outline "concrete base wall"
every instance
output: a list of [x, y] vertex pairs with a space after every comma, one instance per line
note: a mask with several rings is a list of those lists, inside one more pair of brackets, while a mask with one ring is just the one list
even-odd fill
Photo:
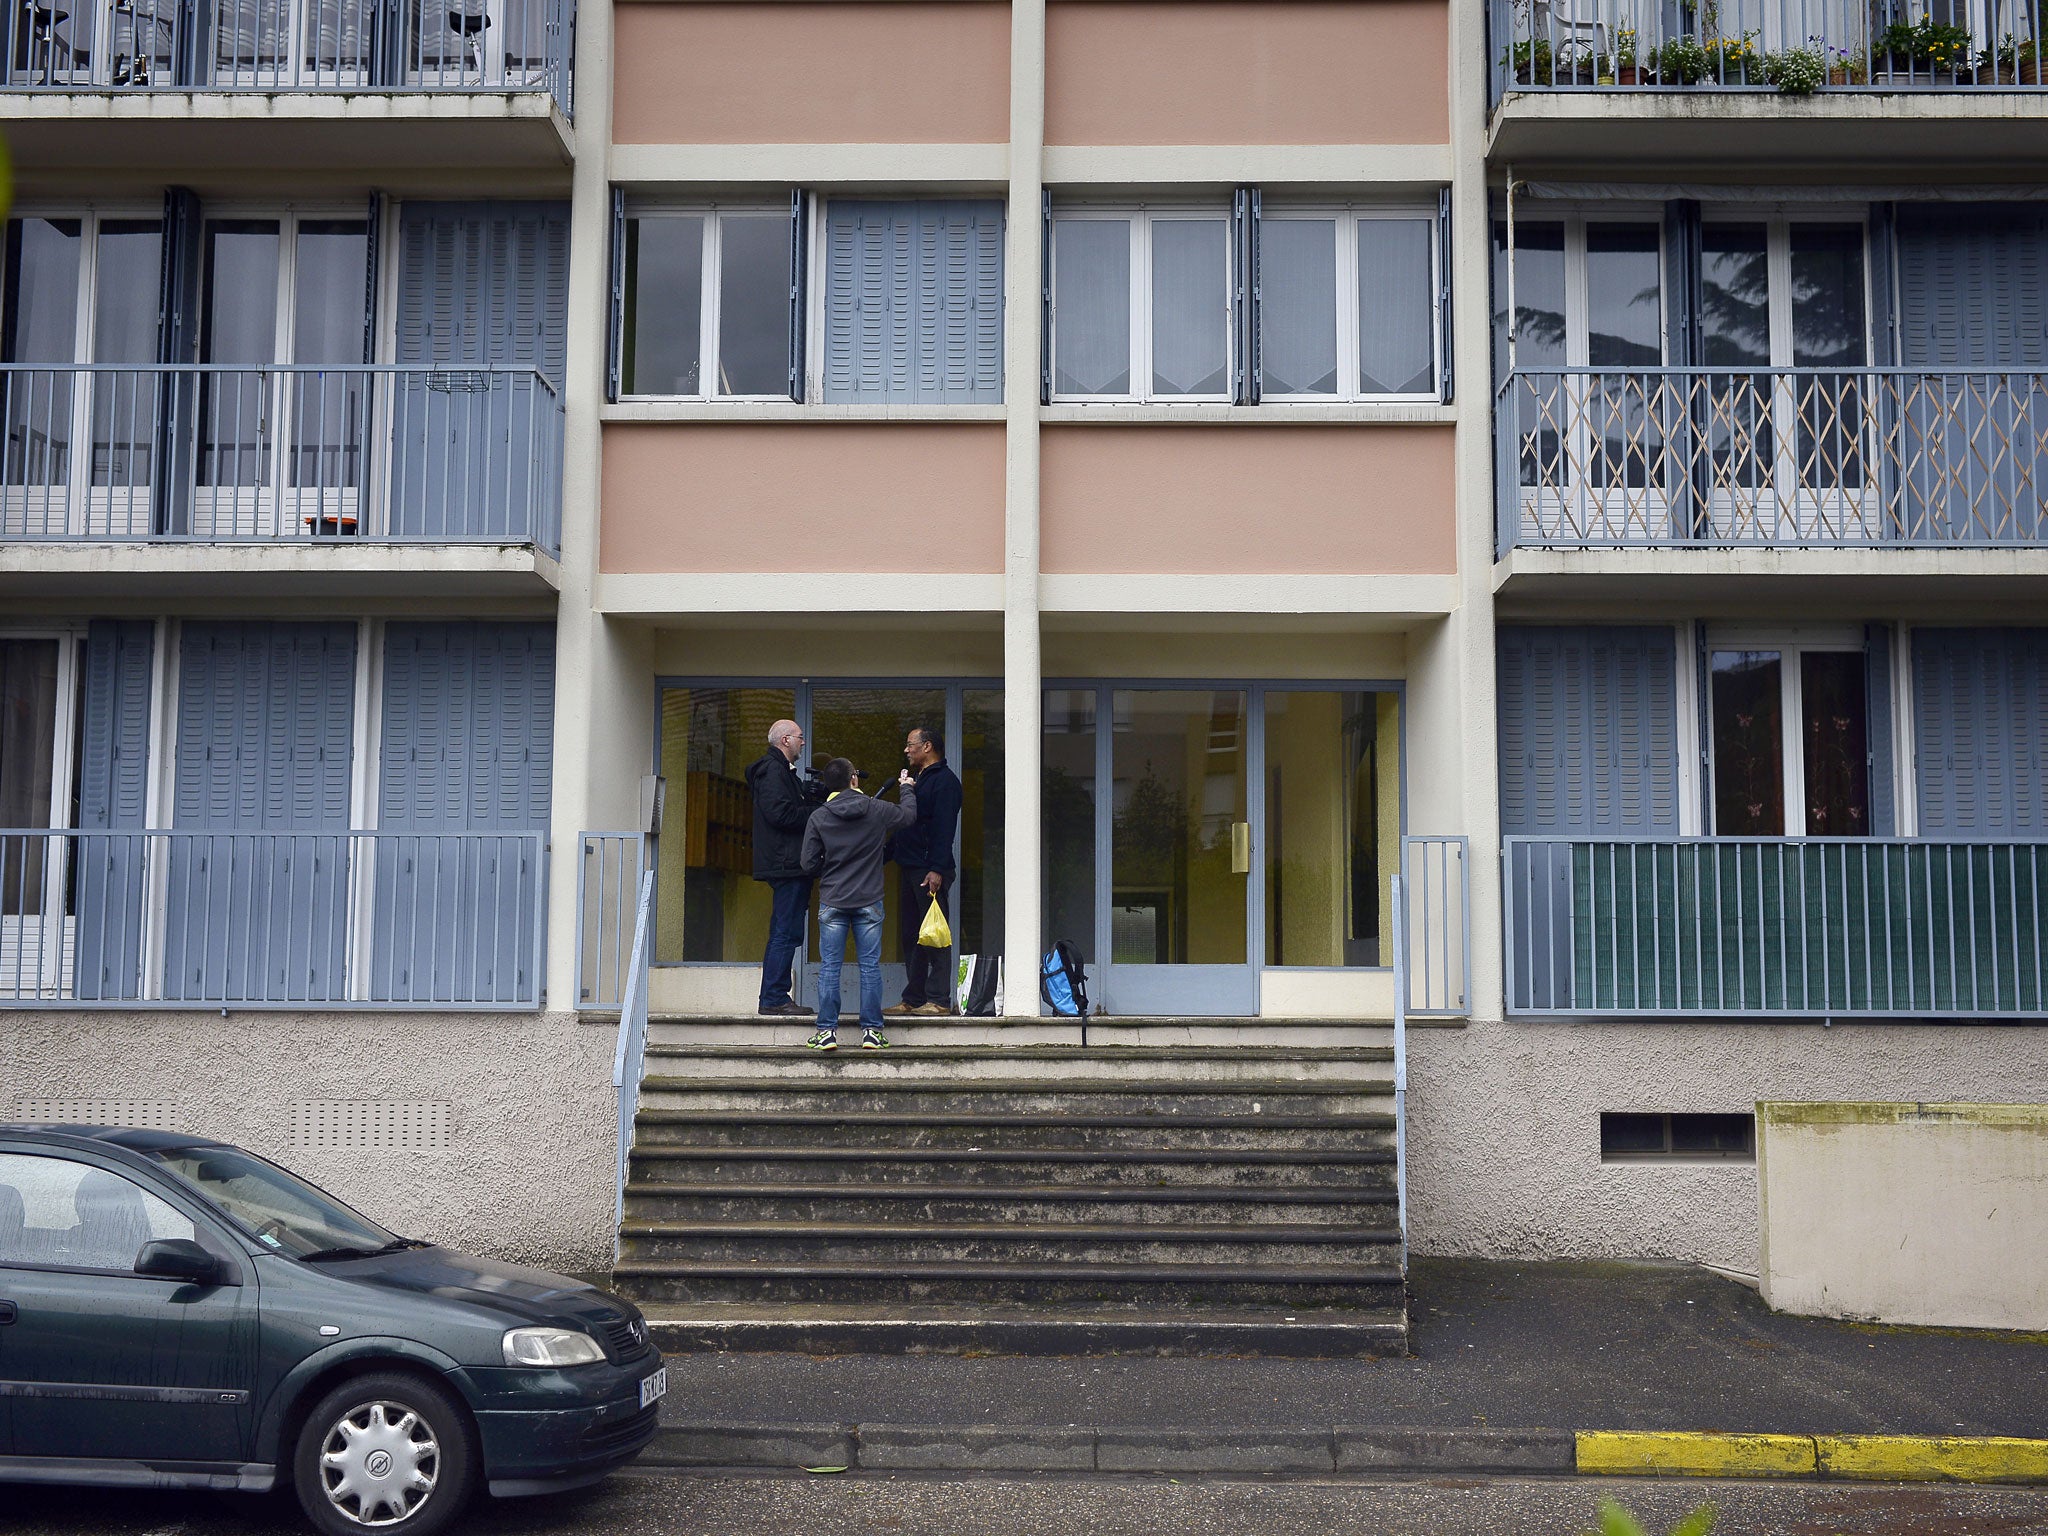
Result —
[[2048, 1105], [1768, 1103], [1758, 1109], [1758, 1172], [1762, 1190], [1762, 1293], [1774, 1308], [1802, 1314], [1932, 1326], [2048, 1330]]
[[1753, 1112], [1758, 1101], [2048, 1102], [2048, 1033], [2036, 1027], [1685, 1023], [1570, 1024], [1475, 1021], [1467, 1029], [1411, 1032], [1408, 1150], [1412, 1245], [1417, 1253], [1441, 1256], [1663, 1258], [1715, 1264], [1750, 1274], [1760, 1273], [1757, 1169], [1749, 1162], [1601, 1162], [1598, 1121], [1601, 1111]]
[[7, 1012], [0, 1012], [0, 1120], [47, 1117], [58, 1100], [67, 1119], [91, 1116], [192, 1131], [245, 1146], [291, 1169], [399, 1232], [474, 1252], [563, 1270], [609, 1269], [613, 1244], [615, 1103], [609, 1077], [616, 1029], [582, 1025], [566, 1014]]

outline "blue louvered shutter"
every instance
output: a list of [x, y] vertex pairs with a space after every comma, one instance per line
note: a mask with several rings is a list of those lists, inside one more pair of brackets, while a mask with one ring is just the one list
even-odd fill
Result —
[[546, 387], [524, 369], [559, 387], [565, 370], [568, 227], [567, 206], [553, 202], [421, 203], [406, 204], [401, 215], [396, 361], [423, 371], [401, 376], [395, 430], [392, 530], [400, 536], [521, 541], [543, 537], [559, 492], [555, 417]]
[[97, 621], [91, 624], [86, 641], [78, 816], [77, 894], [74, 987], [80, 1000], [126, 1000], [139, 998], [145, 861], [140, 848], [127, 838], [94, 838], [92, 830], [141, 829], [148, 825], [147, 784], [154, 627], [149, 621]]
[[346, 940], [355, 630], [349, 623], [187, 623], [181, 637], [169, 889], [165, 996], [202, 1002], [321, 1002], [346, 997]]
[[947, 403], [1000, 401], [1002, 395], [1003, 215], [999, 202], [955, 201], [834, 202], [827, 209], [824, 397], [828, 402]]
[[381, 1000], [499, 1003], [532, 1002], [538, 996], [534, 957], [541, 896], [536, 842], [517, 833], [545, 833], [549, 814], [555, 645], [550, 625], [526, 623], [394, 623], [387, 628], [379, 780], [379, 851], [372, 995]]
[[1665, 627], [1502, 627], [1499, 635], [1498, 665], [1502, 821], [1504, 834], [1569, 837], [1671, 837], [1679, 832], [1674, 636]]
[[1893, 750], [1892, 677], [1892, 626], [1875, 622], [1865, 627], [1866, 697], [1867, 738], [1869, 749], [1869, 768], [1871, 835], [1882, 838], [1896, 836], [1896, 775]]
[[1977, 377], [1909, 381], [1900, 458], [1906, 466], [1908, 514], [1925, 517], [1918, 537], [2023, 543], [2039, 536], [2045, 522], [2039, 487], [2048, 479], [2048, 454], [2038, 440], [2038, 423], [2048, 404], [2027, 372], [2048, 368], [2048, 208], [2010, 204], [1973, 208], [1944, 205], [1901, 205], [1896, 214], [1899, 334], [1903, 366], [1931, 370], [1981, 370]]
[[1921, 834], [1927, 838], [2037, 837], [2048, 832], [2048, 631], [2033, 629], [1919, 629], [1912, 638], [1916, 775], [1918, 783]]

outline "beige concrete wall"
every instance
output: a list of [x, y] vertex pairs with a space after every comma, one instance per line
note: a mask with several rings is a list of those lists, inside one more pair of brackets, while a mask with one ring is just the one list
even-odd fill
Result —
[[[300, 1174], [400, 1233], [492, 1256], [569, 1270], [608, 1270], [612, 1251], [615, 1102], [609, 1076], [616, 1031], [561, 1014], [317, 1013], [10, 1012], [0, 1016], [0, 1119], [25, 1116], [35, 1100], [100, 1101], [102, 1113], [130, 1122], [140, 1118], [246, 1146]], [[314, 1146], [294, 1137], [295, 1105], [304, 1101], [446, 1104], [450, 1115], [446, 1144]]]
[[1002, 564], [1004, 442], [1000, 426], [973, 423], [777, 424], [612, 424], [604, 428], [599, 567], [605, 572], [996, 572]]
[[1006, 140], [1008, 126], [1009, 6], [953, 1], [946, 3], [629, 4], [615, 8], [614, 141], [627, 144], [872, 143], [986, 143]]
[[1762, 1100], [2048, 1101], [2048, 1031], [2020, 1026], [1822, 1025], [1689, 1023], [1511, 1024], [1480, 1020], [1463, 1029], [1423, 1029], [1410, 1035], [1409, 1153], [1413, 1243], [1420, 1254], [1508, 1257], [1661, 1258], [1713, 1263], [1749, 1274], [1759, 1273], [1758, 1183], [1756, 1166], [1746, 1162], [1633, 1162], [1601, 1164], [1598, 1128], [1600, 1111], [1748, 1112]]
[[1047, 7], [1045, 142], [1056, 145], [1398, 144], [1443, 142], [1449, 137], [1448, 7], [1433, 0], [1371, 0], [1371, 4], [1318, 0], [1235, 0], [1231, 3], [1107, 3], [1103, 0], [1057, 0]]
[[1227, 426], [1049, 426], [1042, 432], [1041, 568], [1049, 573], [1449, 573], [1455, 571], [1453, 429], [1439, 426], [1350, 428]]
[[1770, 1103], [1757, 1106], [1762, 1293], [1774, 1308], [1801, 1314], [1931, 1326], [2048, 1330], [2048, 1105], [1918, 1103]]

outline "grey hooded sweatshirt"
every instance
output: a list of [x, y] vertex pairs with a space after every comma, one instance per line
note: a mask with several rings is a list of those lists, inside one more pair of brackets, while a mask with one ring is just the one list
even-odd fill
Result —
[[811, 816], [804, 834], [799, 864], [806, 873], [820, 877], [819, 900], [822, 908], [860, 909], [882, 901], [884, 892], [883, 851], [889, 835], [916, 822], [916, 796], [908, 786], [900, 791], [900, 804], [891, 804], [850, 790], [839, 793]]

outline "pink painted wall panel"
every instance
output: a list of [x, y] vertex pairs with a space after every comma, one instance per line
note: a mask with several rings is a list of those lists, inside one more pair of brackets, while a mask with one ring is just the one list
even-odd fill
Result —
[[1004, 451], [1002, 427], [989, 424], [613, 424], [603, 430], [599, 568], [614, 573], [803, 571], [989, 573], [1002, 570]]
[[1456, 572], [1453, 428], [1446, 426], [1188, 426], [1167, 425], [1045, 427], [1041, 440], [1041, 569], [1060, 574], [1446, 574]]
[[1134, 0], [1055, 0], [1048, 6], [1046, 141], [1057, 145], [1448, 143], [1448, 8], [1444, 0], [1202, 0], [1171, 4]]
[[1008, 137], [1009, 6], [979, 3], [659, 3], [637, 0], [615, 9], [614, 140], [621, 143], [991, 143]]

